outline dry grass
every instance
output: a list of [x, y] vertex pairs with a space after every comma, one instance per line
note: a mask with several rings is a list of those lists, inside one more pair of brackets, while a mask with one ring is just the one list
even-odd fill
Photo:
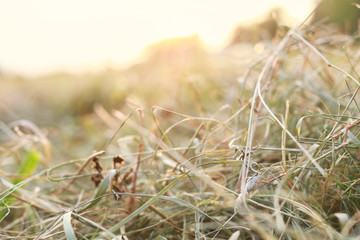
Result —
[[360, 118], [358, 102], [360, 49], [351, 37], [325, 34], [296, 28], [289, 31], [277, 44], [267, 45], [264, 52], [240, 57], [237, 51], [246, 46], [240, 46], [221, 54], [210, 54], [203, 50], [197, 39], [187, 39], [186, 44], [166, 42], [166, 48], [149, 55], [147, 60], [126, 70], [111, 70], [95, 75], [76, 76], [61, 74], [30, 80], [4, 76], [2, 81], [1, 132], [1, 206], [0, 239], [7, 239], [256, 239], [355, 239], [360, 235], [359, 188], [359, 126]]

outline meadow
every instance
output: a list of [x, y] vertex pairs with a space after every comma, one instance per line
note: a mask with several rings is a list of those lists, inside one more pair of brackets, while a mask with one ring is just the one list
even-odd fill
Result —
[[167, 40], [149, 46], [138, 63], [126, 68], [108, 69], [95, 73], [72, 74], [61, 72], [34, 78], [0, 74], [0, 174], [0, 239], [230, 239], [358, 239], [360, 232], [360, 183], [359, 96], [360, 80], [359, 73], [360, 49], [357, 38], [341, 34], [325, 26], [294, 27], [267, 42], [237, 44], [218, 52], [207, 51], [198, 36]]

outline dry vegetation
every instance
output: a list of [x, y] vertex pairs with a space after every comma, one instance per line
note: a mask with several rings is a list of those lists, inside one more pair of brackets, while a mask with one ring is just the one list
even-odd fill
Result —
[[1, 205], [0, 239], [241, 239], [354, 239], [360, 235], [360, 211], [359, 128], [360, 118], [358, 101], [360, 48], [353, 37], [335, 34], [326, 29], [293, 29], [273, 43], [263, 43], [266, 50], [257, 54], [249, 44], [241, 44], [216, 54], [206, 52], [197, 37], [163, 42], [150, 48], [141, 63], [122, 70], [109, 69], [98, 74], [78, 75], [60, 74], [34, 79], [1, 75], [0, 165], [1, 169], [0, 201]]

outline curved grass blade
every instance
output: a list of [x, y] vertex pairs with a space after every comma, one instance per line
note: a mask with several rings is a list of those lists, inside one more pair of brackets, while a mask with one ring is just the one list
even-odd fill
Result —
[[228, 240], [237, 240], [238, 239], [240, 235], [240, 231], [235, 231], [237, 232], [234, 232]]
[[71, 216], [72, 212], [70, 211], [65, 214], [64, 213], [63, 220], [63, 226], [65, 234], [67, 240], [75, 240], [77, 239], [75, 235], [75, 233], [71, 224]]
[[54, 182], [60, 182], [64, 180], [71, 179], [79, 176], [62, 177], [55, 177], [51, 176], [51, 173], [56, 170], [62, 167], [67, 166], [81, 162], [85, 161], [83, 160], [85, 159], [76, 159], [78, 160], [73, 160], [63, 163], [56, 165], [48, 169], [46, 172], [47, 177], [49, 181]]

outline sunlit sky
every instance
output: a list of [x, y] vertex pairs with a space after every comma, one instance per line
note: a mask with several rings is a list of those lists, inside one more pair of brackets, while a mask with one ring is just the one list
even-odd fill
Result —
[[198, 34], [206, 45], [214, 48], [222, 45], [236, 23], [253, 19], [267, 12], [271, 6], [278, 5], [285, 7], [294, 19], [303, 20], [308, 14], [313, 6], [314, 1], [306, 0], [213, 0], [121, 0], [0, 0], [0, 71], [32, 75], [43, 74], [58, 70], [73, 71], [79, 71], [95, 69], [101, 66], [116, 66], [127, 63], [139, 55], [146, 45], [164, 39]]

